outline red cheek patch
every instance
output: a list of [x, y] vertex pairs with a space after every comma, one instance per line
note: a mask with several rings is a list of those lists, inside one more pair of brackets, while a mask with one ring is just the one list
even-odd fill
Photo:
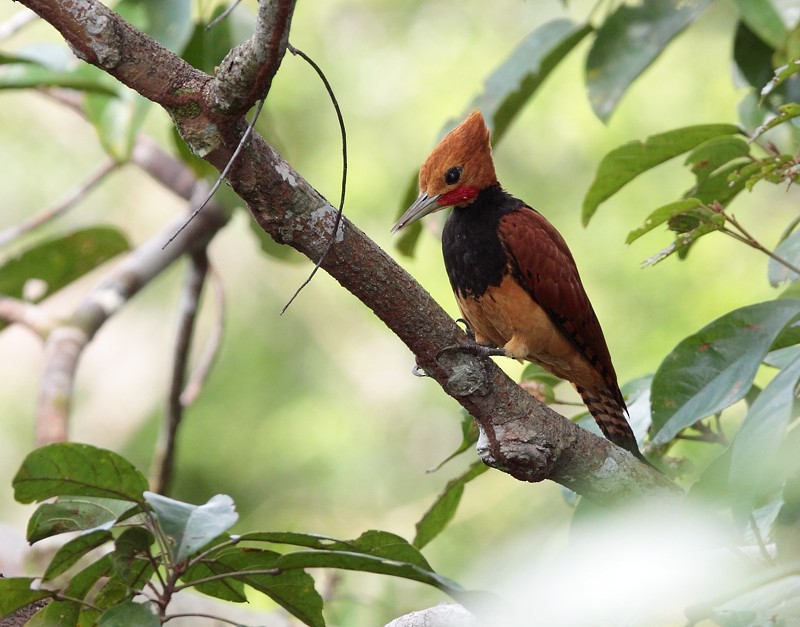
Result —
[[478, 188], [470, 186], [460, 186], [441, 196], [438, 201], [438, 204], [443, 207], [461, 205], [474, 199], [478, 194], [480, 190]]

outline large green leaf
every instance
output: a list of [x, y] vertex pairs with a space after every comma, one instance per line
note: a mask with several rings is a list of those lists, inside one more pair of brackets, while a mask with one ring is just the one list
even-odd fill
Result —
[[106, 530], [96, 530], [91, 532], [81, 535], [71, 540], [59, 548], [49, 564], [43, 576], [44, 581], [52, 579], [62, 574], [90, 551], [96, 549], [112, 539], [112, 535], [110, 531]]
[[703, 418], [721, 410], [740, 400], [749, 391], [758, 368], [775, 338], [800, 312], [800, 300], [778, 300], [748, 306], [728, 313], [681, 342], [663, 361], [654, 377], [651, 394], [654, 433], [652, 441], [655, 445], [666, 444], [683, 429]]
[[[497, 144], [513, 121], [550, 73], [577, 44], [592, 30], [591, 26], [578, 24], [566, 19], [557, 19], [546, 23], [531, 32], [487, 78], [483, 89], [470, 104], [462, 115], [461, 120], [474, 110], [479, 109], [492, 133], [492, 142]], [[411, 255], [422, 228], [416, 223], [405, 228], [397, 243], [398, 250], [404, 254]], [[402, 198], [399, 216], [410, 206], [417, 194], [417, 179], [415, 175]], [[460, 120], [449, 120], [440, 133], [439, 140], [458, 123]]]
[[5, 261], [0, 266], [0, 294], [23, 299], [25, 284], [32, 279], [43, 281], [45, 287], [41, 299], [66, 286], [111, 258], [130, 249], [129, 243], [120, 231], [111, 227], [91, 227], [44, 241]]
[[796, 395], [795, 391], [800, 375], [800, 350], [796, 346], [782, 350], [793, 356], [792, 361], [778, 373], [760, 393], [750, 408], [732, 445], [732, 454], [729, 479], [732, 493], [748, 515], [758, 497], [772, 493], [781, 486], [777, 471], [782, 458], [775, 454], [779, 449], [788, 425], [792, 419]]
[[30, 588], [37, 579], [30, 577], [15, 577], [13, 578], [0, 578], [0, 617], [4, 617], [12, 613], [37, 601], [51, 597], [53, 593], [47, 590], [35, 589]]
[[711, 4], [711, 0], [695, 0], [688, 2], [681, 0], [646, 0], [633, 5], [621, 4], [599, 29], [587, 58], [586, 74], [589, 100], [596, 115], [606, 123], [623, 95], [637, 77], [650, 66], [672, 40], [701, 14]]
[[189, 583], [203, 575], [203, 568], [207, 569], [208, 574], [231, 575], [221, 580], [199, 584], [195, 587], [200, 591], [221, 598], [226, 598], [226, 594], [231, 595], [229, 600], [240, 601], [237, 595], [243, 595], [240, 585], [245, 584], [267, 595], [289, 612], [311, 627], [324, 627], [325, 623], [322, 614], [323, 601], [315, 588], [313, 578], [301, 570], [292, 569], [282, 571], [278, 566], [281, 554], [271, 551], [250, 548], [230, 547], [202, 562], [202, 568], [191, 570], [182, 578], [184, 582]]
[[331, 568], [356, 571], [395, 576], [431, 585], [453, 596], [458, 595], [464, 591], [458, 584], [431, 571], [409, 563], [377, 557], [360, 553], [352, 553], [336, 551], [299, 551], [281, 556], [274, 565], [278, 568], [284, 570], [312, 568]]
[[84, 444], [72, 443], [58, 443], [39, 448], [29, 453], [13, 480], [16, 501], [29, 503], [59, 496], [84, 496], [101, 497], [142, 503], [142, 495], [148, 486], [146, 478], [129, 462], [116, 453]]
[[[774, 254], [796, 267], [800, 265], [800, 230], [797, 230], [781, 242], [775, 250]], [[768, 277], [770, 284], [776, 287], [780, 284], [787, 281], [794, 282], [800, 279], [799, 275], [782, 263], [781, 263], [770, 257], [768, 264]]]
[[734, 0], [743, 20], [749, 27], [756, 34], [773, 49], [780, 49], [785, 43], [788, 32], [787, 22], [792, 14], [792, 3], [775, 0]]
[[129, 601], [124, 603], [117, 605], [103, 612], [97, 620], [97, 627], [159, 627], [162, 623], [149, 607], [143, 604]]
[[667, 222], [677, 216], [689, 212], [697, 210], [701, 208], [702, 204], [699, 199], [694, 198], [684, 199], [685, 200], [676, 201], [660, 207], [655, 210], [648, 216], [643, 225], [632, 231], [628, 235], [626, 239], [626, 245], [635, 241], [658, 226]]
[[171, 539], [170, 548], [174, 560], [178, 562], [183, 561], [233, 526], [238, 519], [232, 498], [226, 495], [216, 495], [205, 504], [197, 506], [172, 499], [150, 492], [144, 492], [144, 498], [154, 511], [164, 533]]
[[692, 149], [707, 141], [721, 136], [742, 134], [737, 126], [726, 124], [710, 124], [680, 128], [650, 137], [643, 141], [633, 141], [613, 150], [604, 157], [599, 166], [594, 180], [584, 200], [582, 214], [582, 223], [587, 224], [602, 203], [639, 175], [666, 161]]
[[108, 575], [111, 570], [111, 561], [108, 555], [105, 555], [82, 570], [71, 578], [63, 594], [70, 600], [56, 601], [51, 602], [28, 623], [28, 627], [51, 627], [56, 624], [60, 627], [77, 627], [84, 624], [80, 619], [83, 606], [76, 600], [83, 600], [102, 577]]
[[29, 542], [34, 543], [45, 538], [66, 532], [83, 531], [108, 526], [131, 508], [131, 503], [115, 499], [84, 497], [58, 498], [54, 503], [43, 503], [38, 507], [29, 520], [27, 531], [27, 538]]
[[415, 525], [416, 533], [413, 543], [416, 548], [421, 549], [442, 532], [453, 518], [460, 502], [466, 484], [487, 471], [489, 467], [478, 461], [470, 465], [464, 473], [448, 482], [443, 490], [423, 516]]
[[427, 561], [417, 549], [400, 536], [389, 532], [376, 530], [368, 530], [355, 539], [351, 540], [341, 540], [314, 534], [306, 534], [294, 532], [255, 532], [236, 537], [243, 542], [268, 542], [274, 544], [282, 544], [336, 552], [359, 553], [382, 558], [406, 562], [428, 570], [432, 569]]

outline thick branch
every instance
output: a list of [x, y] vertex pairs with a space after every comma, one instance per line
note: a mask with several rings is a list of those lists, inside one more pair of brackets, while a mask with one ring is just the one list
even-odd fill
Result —
[[[493, 364], [481, 364], [474, 357], [453, 351], [435, 359], [443, 347], [465, 339], [464, 334], [420, 286], [385, 253], [349, 221], [343, 220], [322, 267], [372, 310], [415, 354], [419, 365], [478, 420], [484, 434], [479, 448], [485, 461], [524, 481], [552, 479], [598, 501], [608, 502], [655, 491], [670, 492], [676, 489], [666, 478], [634, 459], [630, 454], [576, 426], [528, 395]], [[248, 204], [256, 220], [276, 241], [292, 246], [315, 261], [319, 259], [332, 235], [336, 211], [260, 137], [254, 135], [229, 172], [229, 184]], [[166, 104], [182, 78], [189, 87], [197, 80], [197, 72], [178, 63], [172, 54], [161, 50], [157, 59], [143, 65], [146, 58], [130, 50], [142, 44], [142, 35], [133, 33], [115, 17], [108, 25], [126, 63], [112, 67], [117, 73], [122, 66], [127, 84], [154, 101]], [[181, 132], [196, 152], [220, 170], [226, 166], [245, 127], [244, 119], [225, 121], [215, 113], [216, 102], [200, 102], [192, 116], [174, 116]], [[40, 13], [79, 49], [91, 48], [95, 34], [75, 28], [83, 23], [71, 17], [65, 24], [51, 17], [55, 0], [22, 0], [33, 8], [48, 4], [49, 13]], [[89, 0], [83, 0], [72, 5], [97, 5]]]

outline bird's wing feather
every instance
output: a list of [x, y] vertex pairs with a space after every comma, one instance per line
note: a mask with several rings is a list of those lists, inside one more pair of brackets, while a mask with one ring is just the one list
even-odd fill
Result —
[[498, 227], [499, 234], [518, 279], [524, 288], [545, 311], [556, 325], [590, 363], [596, 366], [607, 381], [613, 381], [613, 388], [617, 388], [616, 378], [608, 349], [599, 322], [581, 282], [575, 262], [564, 240], [555, 228], [542, 216], [530, 207], [522, 206], [517, 210], [509, 212], [500, 219]]

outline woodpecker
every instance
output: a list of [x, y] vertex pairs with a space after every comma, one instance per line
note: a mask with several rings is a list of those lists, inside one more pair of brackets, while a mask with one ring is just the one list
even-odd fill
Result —
[[540, 213], [505, 191], [497, 180], [491, 152], [490, 133], [479, 110], [474, 112], [442, 139], [423, 164], [419, 174], [419, 196], [393, 227], [393, 233], [426, 215], [448, 207], [453, 209], [445, 224], [442, 236], [443, 261], [459, 308], [478, 344], [513, 359], [533, 361], [560, 378], [572, 383], [607, 439], [645, 461], [626, 417], [627, 410], [599, 321], [585, 292], [574, 260], [563, 237]]

